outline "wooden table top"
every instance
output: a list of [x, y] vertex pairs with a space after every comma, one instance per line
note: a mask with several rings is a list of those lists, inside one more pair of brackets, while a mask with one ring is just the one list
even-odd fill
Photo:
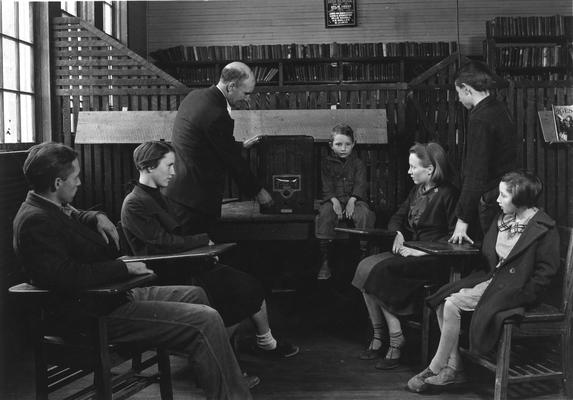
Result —
[[243, 201], [241, 202], [230, 202], [222, 205], [222, 210], [220, 222], [224, 223], [229, 222], [270, 222], [312, 222], [315, 218], [315, 214], [267, 214], [261, 213], [259, 204], [255, 201]]

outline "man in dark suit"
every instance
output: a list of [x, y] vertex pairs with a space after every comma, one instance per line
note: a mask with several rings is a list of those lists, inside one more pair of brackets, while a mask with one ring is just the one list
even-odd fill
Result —
[[184, 234], [208, 232], [216, 220], [220, 217], [226, 172], [231, 175], [245, 194], [256, 198], [260, 204], [269, 204], [272, 200], [270, 194], [264, 189], [250, 170], [233, 136], [234, 122], [230, 115], [231, 106], [236, 106], [248, 99], [255, 86], [255, 77], [248, 66], [240, 62], [234, 62], [227, 65], [222, 71], [218, 84], [209, 88], [194, 90], [188, 94], [179, 107], [173, 129], [172, 142], [177, 157], [175, 177], [166, 191], [166, 196], [174, 203], [173, 207]]
[[157, 286], [132, 289], [127, 296], [96, 304], [80, 294], [82, 289], [113, 282], [135, 275], [153, 272], [142, 262], [123, 262], [120, 257], [118, 234], [114, 226], [104, 214], [96, 211], [79, 211], [69, 205], [81, 184], [79, 176], [80, 170], [76, 152], [63, 144], [43, 143], [32, 147], [23, 167], [25, 175], [32, 189], [21, 206], [14, 220], [14, 249], [31, 282], [38, 286], [52, 289], [61, 295], [61, 314], [74, 310], [70, 315], [82, 315], [87, 312], [107, 316], [109, 341], [119, 343], [144, 343], [148, 346], [164, 347], [188, 355], [195, 365], [195, 377], [209, 399], [250, 399], [251, 395], [233, 352], [222, 320], [217, 311], [210, 307], [205, 293], [201, 288], [192, 286]]

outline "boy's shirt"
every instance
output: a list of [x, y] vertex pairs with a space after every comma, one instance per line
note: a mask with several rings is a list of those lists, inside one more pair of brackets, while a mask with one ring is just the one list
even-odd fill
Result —
[[350, 197], [355, 197], [359, 200], [366, 201], [368, 184], [365, 164], [359, 159], [357, 155], [353, 152], [344, 160], [335, 155], [331, 151], [331, 154], [324, 158], [321, 167], [322, 193], [322, 201], [327, 202], [334, 196], [343, 204], [347, 203]]

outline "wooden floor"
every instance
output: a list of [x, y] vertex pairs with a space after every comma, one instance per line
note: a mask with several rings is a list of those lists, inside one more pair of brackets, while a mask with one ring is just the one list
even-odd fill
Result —
[[[493, 376], [480, 370], [471, 370], [472, 383], [451, 390], [424, 396], [406, 391], [405, 384], [410, 377], [420, 370], [416, 358], [416, 345], [411, 345], [407, 353], [406, 365], [392, 371], [379, 371], [374, 368], [374, 361], [361, 361], [356, 357], [370, 339], [365, 311], [361, 309], [360, 296], [350, 288], [334, 288], [327, 284], [326, 287], [315, 287], [305, 292], [274, 294], [269, 299], [270, 316], [274, 334], [292, 341], [301, 347], [299, 356], [284, 360], [269, 360], [256, 357], [249, 351], [251, 328], [248, 324], [241, 327], [239, 345], [239, 359], [243, 369], [261, 378], [261, 383], [252, 390], [253, 398], [263, 400], [294, 400], [311, 399], [348, 400], [393, 399], [400, 400], [429, 398], [434, 399], [492, 399]], [[33, 399], [34, 387], [32, 360], [29, 352], [25, 351], [18, 355], [13, 355], [12, 368], [4, 374], [6, 378], [0, 398], [4, 400], [18, 400]], [[172, 356], [171, 361], [175, 399], [205, 399], [200, 390], [196, 388], [185, 359]], [[527, 387], [518, 393], [513, 393], [512, 398], [545, 400], [564, 399], [558, 389], [546, 388], [543, 393]], [[142, 400], [159, 399], [158, 385], [153, 385], [131, 398]], [[413, 332], [409, 337], [410, 341], [416, 342]]]

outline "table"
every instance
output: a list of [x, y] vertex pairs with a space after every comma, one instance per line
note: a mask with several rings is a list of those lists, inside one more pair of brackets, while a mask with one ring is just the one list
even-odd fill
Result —
[[396, 235], [396, 231], [390, 231], [386, 229], [378, 228], [356, 228], [336, 227], [334, 231], [348, 234], [351, 236], [355, 236], [359, 238], [360, 244], [361, 259], [365, 258], [368, 254], [374, 254], [379, 252], [379, 247], [376, 245], [372, 246], [373, 250], [369, 252], [368, 248], [371, 240], [374, 239], [392, 238]]
[[430, 254], [451, 257], [455, 257], [450, 263], [450, 282], [451, 282], [461, 279], [461, 274], [468, 260], [468, 256], [475, 256], [481, 254], [481, 250], [478, 246], [467, 243], [461, 244], [453, 244], [448, 242], [436, 241], [409, 241], [404, 242], [404, 246], [426, 252]]
[[235, 242], [251, 240], [255, 241], [292, 240], [308, 240], [314, 238], [314, 226], [315, 214], [261, 214], [259, 204], [255, 201], [243, 201], [241, 202], [231, 202], [222, 205], [222, 214], [220, 219], [210, 234], [216, 242]]

